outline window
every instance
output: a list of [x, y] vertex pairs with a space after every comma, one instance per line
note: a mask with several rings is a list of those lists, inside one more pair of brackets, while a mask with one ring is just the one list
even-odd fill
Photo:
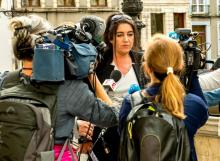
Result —
[[67, 7], [71, 7], [75, 6], [75, 1], [73, 0], [58, 0], [58, 6]]
[[177, 28], [184, 28], [184, 20], [185, 14], [183, 13], [174, 13], [174, 30]]
[[163, 22], [164, 24], [163, 18], [163, 14], [161, 13], [151, 13], [151, 33], [152, 35], [156, 33], [164, 33], [163, 28]]
[[[206, 50], [206, 43], [205, 45], [206, 42], [207, 41], [206, 38], [206, 26], [204, 25], [193, 25], [192, 28], [193, 33], [194, 32], [198, 32], [199, 34], [196, 38], [197, 43], [200, 44], [201, 45], [200, 47], [203, 49], [201, 50]], [[201, 44], [205, 44], [204, 45], [202, 45]]]
[[21, 6], [24, 7], [39, 7], [40, 5], [40, 0], [22, 0], [21, 2]]
[[95, 7], [100, 6], [107, 6], [107, 0], [91, 0], [91, 6], [97, 6]]
[[209, 6], [206, 0], [192, 0], [192, 4], [191, 8], [192, 6], [191, 10], [192, 8], [192, 13], [208, 13], [209, 7]]

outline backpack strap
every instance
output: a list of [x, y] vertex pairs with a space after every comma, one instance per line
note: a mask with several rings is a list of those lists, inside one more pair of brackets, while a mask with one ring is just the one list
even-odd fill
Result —
[[138, 91], [130, 95], [131, 104], [132, 108], [133, 108], [138, 105], [145, 102], [144, 101], [145, 98], [142, 92], [143, 91]]
[[74, 153], [70, 144], [70, 138], [67, 138], [62, 148], [58, 157], [57, 161], [61, 161], [65, 150], [66, 150], [66, 147], [68, 147], [72, 160], [73, 161], [75, 161], [74, 154]]

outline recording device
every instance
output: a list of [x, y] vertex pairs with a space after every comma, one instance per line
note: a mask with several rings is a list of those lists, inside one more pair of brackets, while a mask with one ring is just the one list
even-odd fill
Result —
[[198, 45], [196, 39], [197, 36], [199, 35], [198, 32], [191, 32], [191, 30], [190, 29], [182, 28], [178, 28], [174, 31], [179, 35], [179, 43], [182, 47], [184, 51], [185, 57], [185, 66], [187, 74], [191, 70], [195, 70], [202, 69], [204, 68], [201, 55], [202, 54], [202, 50]]
[[[37, 42], [35, 47], [34, 54], [34, 67], [35, 71], [33, 80], [40, 82], [41, 81], [58, 82], [63, 81], [66, 79], [81, 79], [85, 78], [90, 74], [94, 72], [96, 65], [97, 60], [103, 51], [106, 45], [102, 40], [102, 36], [105, 29], [105, 25], [104, 20], [96, 16], [84, 16], [80, 21], [80, 22], [75, 24], [74, 26], [62, 25], [52, 30], [50, 30], [45, 34], [41, 36], [41, 40], [43, 36], [43, 41]], [[58, 68], [63, 70], [59, 70], [59, 73], [63, 73], [58, 78], [56, 74]], [[50, 68], [48, 68], [48, 64], [52, 64]], [[50, 46], [54, 46], [54, 48], [50, 48]], [[44, 60], [48, 60], [45, 64]], [[48, 59], [44, 59], [45, 56]], [[55, 63], [52, 62], [59, 62]]]
[[121, 76], [121, 72], [118, 70], [113, 70], [110, 75], [110, 79], [106, 79], [103, 83], [103, 87], [105, 88], [106, 92], [110, 91], [114, 91], [117, 87], [116, 81], [117, 82], [120, 80]]
[[196, 37], [200, 34], [197, 32], [191, 32], [191, 29], [183, 28], [178, 28], [174, 31], [176, 32], [171, 32], [169, 33], [169, 37], [178, 40], [179, 44], [180, 44], [184, 51], [184, 58], [185, 68], [182, 78], [183, 83], [187, 90], [188, 90], [191, 82], [191, 78], [193, 73], [193, 71], [198, 71], [198, 69], [203, 69], [205, 66], [205, 57], [206, 51], [203, 51], [201, 47], [198, 44], [196, 40]]

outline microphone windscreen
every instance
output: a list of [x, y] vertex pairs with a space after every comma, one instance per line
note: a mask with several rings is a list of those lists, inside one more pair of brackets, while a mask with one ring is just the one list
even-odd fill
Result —
[[110, 79], [112, 79], [116, 82], [118, 82], [121, 78], [122, 75], [120, 71], [118, 70], [113, 70], [110, 75]]
[[102, 41], [104, 32], [106, 27], [105, 22], [105, 20], [97, 16], [91, 15], [87, 16], [85, 16], [81, 18], [80, 23], [80, 25], [84, 25], [86, 26], [86, 30], [88, 30], [85, 32], [89, 32], [92, 36], [92, 37], [96, 42], [100, 43]]
[[131, 84], [130, 88], [128, 89], [128, 93], [131, 94], [141, 90], [138, 84]]

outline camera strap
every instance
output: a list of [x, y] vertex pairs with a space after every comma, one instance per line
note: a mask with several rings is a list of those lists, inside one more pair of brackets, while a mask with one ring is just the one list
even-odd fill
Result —
[[60, 48], [65, 50], [68, 51], [70, 50], [72, 46], [67, 35], [65, 35], [63, 40], [61, 40], [60, 36], [56, 36], [49, 34], [51, 35], [45, 36], [45, 38], [53, 43], [57, 46], [60, 47]]

